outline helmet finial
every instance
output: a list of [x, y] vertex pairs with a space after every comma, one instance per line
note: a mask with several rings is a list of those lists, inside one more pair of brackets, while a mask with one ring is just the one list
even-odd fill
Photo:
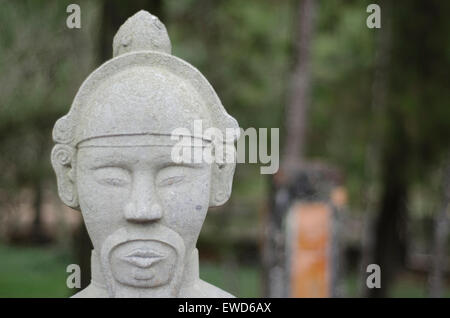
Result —
[[162, 53], [171, 54], [171, 43], [166, 29], [163, 23], [155, 16], [144, 10], [141, 10], [126, 20], [126, 22], [120, 27], [115, 36], [113, 42], [113, 56], [115, 57], [128, 52], [137, 51], [153, 51]]

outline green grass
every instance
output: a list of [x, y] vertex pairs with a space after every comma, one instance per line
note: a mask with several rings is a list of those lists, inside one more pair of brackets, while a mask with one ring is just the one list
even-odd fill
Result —
[[[71, 260], [70, 254], [57, 248], [33, 247], [16, 247], [0, 245], [0, 297], [67, 297], [71, 295], [72, 291], [66, 287], [66, 280], [69, 274], [66, 271], [66, 267], [70, 264], [75, 262]], [[227, 266], [201, 262], [200, 271], [202, 279], [223, 289], [239, 297], [256, 297], [260, 296], [260, 277], [259, 273], [255, 268], [247, 266], [233, 268], [232, 270]]]
[[69, 254], [59, 249], [54, 248], [32, 247], [13, 247], [0, 245], [0, 297], [67, 297], [71, 294], [71, 290], [66, 287], [66, 277], [67, 279], [66, 267], [71, 263]]
[[[65, 268], [73, 262], [70, 252], [62, 248], [50, 247], [20, 247], [0, 245], [0, 297], [69, 297], [73, 292], [65, 286], [68, 275]], [[224, 263], [220, 264], [206, 261], [200, 261], [200, 275], [202, 279], [225, 290], [238, 297], [258, 297], [262, 296], [261, 270], [255, 266]], [[426, 282], [407, 275], [402, 275], [396, 281], [390, 293], [390, 297], [427, 297]], [[355, 275], [349, 275], [345, 281], [346, 297], [358, 297], [359, 278]], [[444, 297], [450, 297], [450, 286], [447, 287]]]
[[[428, 297], [428, 283], [425, 279], [421, 280], [415, 278], [410, 275], [402, 275], [395, 283], [390, 294], [390, 297], [399, 298], [397, 297], [415, 298], [419, 298]], [[450, 298], [450, 286], [447, 286], [443, 293], [443, 297]]]
[[[389, 297], [394, 298], [423, 298], [428, 297], [427, 284], [426, 279], [420, 279], [407, 274], [403, 274], [396, 279], [389, 293]], [[346, 293], [345, 297], [359, 297], [359, 292], [361, 285], [359, 278], [355, 273], [351, 273], [345, 280], [344, 286]], [[443, 297], [450, 298], [450, 286], [447, 286], [444, 292]]]
[[200, 277], [204, 280], [238, 297], [246, 297], [248, 298], [261, 297], [261, 291], [262, 289], [260, 272], [253, 266], [239, 266], [233, 267], [206, 262], [200, 262]]

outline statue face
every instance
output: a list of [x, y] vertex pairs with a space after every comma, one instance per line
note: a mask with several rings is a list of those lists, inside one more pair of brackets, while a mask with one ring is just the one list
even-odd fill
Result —
[[[174, 164], [171, 158], [171, 147], [163, 146], [107, 146], [97, 147], [79, 148], [76, 163], [76, 180], [81, 211], [94, 247], [98, 251], [104, 251], [108, 244], [106, 255], [114, 279], [125, 285], [139, 287], [154, 287], [166, 284], [172, 279], [176, 270], [185, 260], [177, 259], [191, 253], [195, 245], [208, 209], [210, 192], [211, 165], [205, 164]], [[115, 143], [114, 139], [119, 137], [108, 137], [106, 142]]]
[[171, 156], [173, 142], [169, 135], [176, 127], [190, 127], [194, 119], [202, 118], [202, 102], [189, 84], [167, 71], [146, 67], [127, 69], [113, 76], [99, 87], [92, 97], [83, 114], [83, 120], [78, 127], [78, 134], [88, 139], [80, 143], [77, 155], [76, 178], [80, 207], [94, 247], [101, 255], [104, 270], [113, 276], [115, 282], [134, 287], [156, 287], [168, 284], [177, 272], [181, 270], [185, 262], [184, 257], [188, 257], [194, 248], [209, 205], [211, 168], [208, 164], [175, 164]]

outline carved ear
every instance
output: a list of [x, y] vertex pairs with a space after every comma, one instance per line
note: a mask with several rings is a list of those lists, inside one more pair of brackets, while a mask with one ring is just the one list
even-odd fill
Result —
[[54, 146], [51, 155], [51, 162], [57, 178], [58, 192], [59, 196], [63, 203], [72, 208], [79, 209], [78, 199], [75, 182], [73, 166], [74, 161], [75, 149], [67, 145], [58, 144]]
[[210, 202], [209, 207], [215, 207], [220, 206], [227, 202], [232, 192], [232, 184], [236, 163], [213, 163], [212, 166], [211, 189]]

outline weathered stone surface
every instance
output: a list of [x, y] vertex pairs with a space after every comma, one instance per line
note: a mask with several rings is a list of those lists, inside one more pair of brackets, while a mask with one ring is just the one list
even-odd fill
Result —
[[[174, 129], [184, 127], [192, 131], [194, 120], [202, 120], [203, 128], [214, 127], [225, 133], [225, 128], [238, 128], [236, 120], [228, 115], [212, 87], [199, 71], [185, 61], [170, 55], [171, 45], [164, 25], [148, 12], [140, 11], [123, 24], [114, 38], [114, 57], [95, 70], [82, 84], [68, 113], [56, 122], [52, 136], [56, 144], [52, 152], [52, 164], [56, 173], [60, 198], [66, 205], [81, 211], [94, 248], [92, 255], [92, 283], [75, 297], [230, 297], [228, 293], [201, 280], [198, 271], [198, 254], [196, 243], [209, 207], [224, 204], [230, 196], [235, 163], [201, 163], [197, 164], [175, 163], [170, 153], [175, 142], [171, 135]], [[214, 141], [191, 135], [201, 139], [201, 146], [216, 147]], [[225, 140], [226, 144], [235, 142], [236, 135], [232, 140]]]

